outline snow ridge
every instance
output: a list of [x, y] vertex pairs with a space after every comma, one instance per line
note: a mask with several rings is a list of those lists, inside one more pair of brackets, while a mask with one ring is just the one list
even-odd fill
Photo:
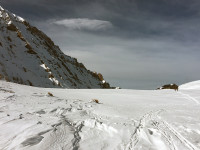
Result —
[[180, 89], [185, 90], [199, 90], [200, 88], [200, 80], [195, 81], [191, 82], [190, 82], [179, 86]]

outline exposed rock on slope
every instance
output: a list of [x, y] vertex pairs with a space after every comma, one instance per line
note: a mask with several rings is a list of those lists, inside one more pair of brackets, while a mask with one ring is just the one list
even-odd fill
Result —
[[156, 89], [175, 89], [173, 90], [178, 91], [178, 85], [174, 84], [169, 84], [165, 85], [162, 86], [162, 87]]
[[77, 59], [71, 57], [64, 54], [54, 43], [49, 37], [35, 27], [31, 26], [28, 22], [4, 9], [0, 5], [0, 79], [4, 79], [12, 82], [34, 86], [45, 87], [54, 87], [77, 88], [110, 88], [109, 84], [105, 82], [101, 74], [98, 74], [87, 70], [83, 64], [78, 62]]

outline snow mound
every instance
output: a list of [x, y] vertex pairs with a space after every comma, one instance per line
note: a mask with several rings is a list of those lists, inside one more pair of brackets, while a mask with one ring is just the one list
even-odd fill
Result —
[[184, 90], [200, 90], [200, 80], [198, 80], [196, 81], [191, 82], [184, 84], [180, 85], [179, 88], [179, 89]]

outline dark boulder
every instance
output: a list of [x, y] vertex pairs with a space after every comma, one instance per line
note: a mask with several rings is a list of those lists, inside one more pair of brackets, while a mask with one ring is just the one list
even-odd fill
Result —
[[169, 84], [165, 85], [162, 86], [162, 87], [156, 89], [175, 89], [173, 90], [178, 91], [178, 85], [174, 84]]

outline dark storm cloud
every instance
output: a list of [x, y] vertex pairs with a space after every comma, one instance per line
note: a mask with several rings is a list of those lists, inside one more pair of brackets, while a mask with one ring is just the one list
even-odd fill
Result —
[[[2, 0], [1, 4], [8, 9], [27, 16], [34, 17], [40, 19], [56, 17], [60, 18], [65, 17], [74, 17], [76, 14], [76, 17], [89, 17], [87, 16], [94, 17], [100, 17], [109, 19], [113, 20], [117, 18], [121, 18], [123, 20], [133, 20], [130, 18], [137, 17], [141, 17], [142, 16], [147, 19], [152, 15], [153, 17], [148, 19], [152, 19], [162, 17], [170, 19], [174, 18], [177, 19], [188, 17], [195, 16], [199, 14], [199, 7], [200, 2], [197, 0], [150, 0], [152, 1], [146, 0], [88, 0], [40, 0], [29, 1], [25, 0]], [[38, 17], [37, 14], [41, 14]]]
[[90, 69], [104, 73], [105, 78], [115, 85], [121, 86], [125, 88], [133, 88], [152, 89], [165, 83], [172, 82], [182, 83], [198, 79], [200, 75], [200, 71], [198, 68], [200, 62], [199, 58], [200, 54], [199, 46], [200, 40], [200, 0], [58, 0], [36, 0], [32, 1], [24, 0], [1, 0], [0, 5], [14, 13], [23, 17], [38, 27], [50, 36], [61, 48], [65, 53], [76, 57], [85, 64]]
[[[39, 21], [53, 19], [60, 20], [68, 18], [85, 18], [101, 20], [110, 21], [118, 30], [114, 34], [129, 37], [135, 37], [137, 38], [141, 36], [166, 35], [174, 33], [174, 30], [179, 30], [182, 28], [189, 30], [190, 25], [193, 25], [193, 20], [200, 16], [199, 15], [200, 2], [197, 0], [137, 0], [58, 0], [36, 0], [32, 1], [22, 0], [2, 0], [1, 4], [13, 12], [30, 20], [30, 21], [34, 20]], [[184, 25], [188, 21], [192, 22], [188, 26]], [[183, 34], [177, 33], [181, 36]], [[122, 30], [124, 32], [119, 32]]]

